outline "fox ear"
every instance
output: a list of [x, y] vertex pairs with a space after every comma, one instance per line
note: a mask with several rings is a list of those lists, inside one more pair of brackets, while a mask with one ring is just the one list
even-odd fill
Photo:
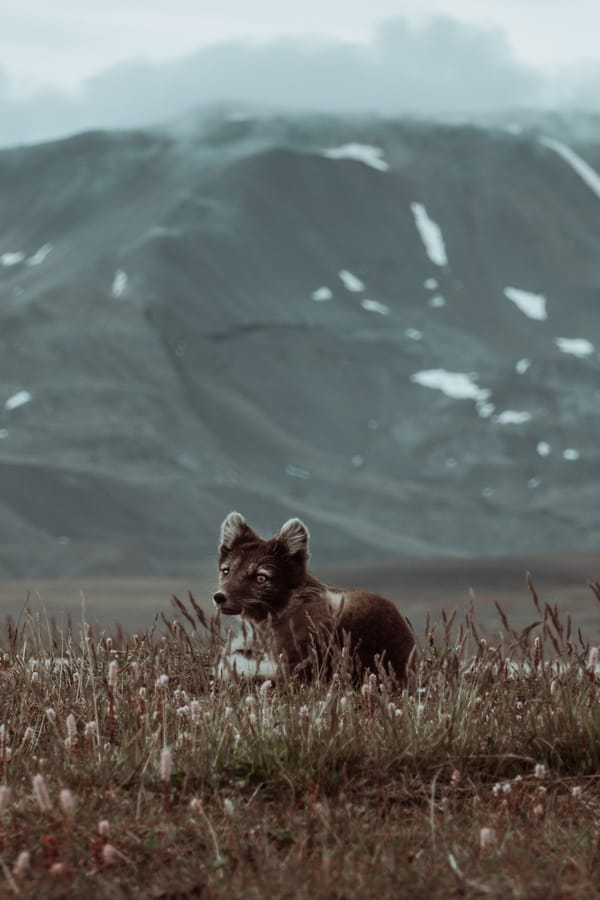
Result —
[[226, 550], [230, 549], [238, 538], [245, 532], [250, 530], [242, 515], [237, 512], [233, 511], [225, 518], [221, 526], [220, 537], [220, 550]]
[[301, 554], [307, 559], [309, 555], [309, 534], [308, 530], [302, 521], [297, 518], [290, 518], [282, 527], [278, 536], [278, 541], [285, 546], [290, 556]]

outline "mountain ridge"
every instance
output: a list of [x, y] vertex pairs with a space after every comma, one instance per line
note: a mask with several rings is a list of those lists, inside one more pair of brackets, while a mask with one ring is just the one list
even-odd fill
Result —
[[[593, 483], [599, 444], [600, 265], [595, 247], [600, 227], [600, 204], [588, 185], [555, 149], [542, 143], [543, 126], [481, 126], [314, 116], [230, 119], [215, 115], [187, 127], [82, 135], [36, 147], [0, 150], [0, 189], [7, 200], [0, 211], [0, 575], [157, 574], [186, 569], [213, 551], [220, 520], [235, 507], [263, 530], [275, 529], [290, 515], [303, 515], [314, 534], [315, 556], [324, 561], [421, 556], [511, 555], [517, 552], [594, 551], [600, 536]], [[583, 147], [574, 128], [571, 147], [600, 169], [600, 140], [591, 140], [589, 122]], [[565, 124], [553, 139], [567, 143], [570, 133]]]

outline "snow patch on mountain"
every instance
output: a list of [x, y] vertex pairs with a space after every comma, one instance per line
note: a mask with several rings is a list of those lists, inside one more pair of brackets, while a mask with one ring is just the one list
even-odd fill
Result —
[[383, 149], [376, 146], [358, 143], [349, 143], [338, 147], [330, 148], [322, 151], [322, 155], [327, 158], [335, 160], [346, 159], [357, 161], [366, 165], [379, 171], [389, 171], [389, 165], [383, 158]]
[[6, 252], [0, 255], [0, 264], [6, 267], [11, 267], [19, 264], [25, 260], [26, 255], [21, 251], [14, 252]]
[[443, 369], [431, 369], [417, 372], [411, 375], [411, 381], [418, 384], [431, 389], [439, 390], [447, 396], [456, 399], [471, 399], [479, 401], [487, 401], [490, 396], [490, 391], [479, 387], [473, 380], [471, 375], [464, 373], [450, 372]]
[[440, 226], [430, 217], [424, 205], [417, 202], [412, 202], [411, 207], [416, 227], [419, 233], [427, 254], [432, 263], [440, 267], [444, 267], [448, 265], [448, 261], [444, 239]]
[[348, 291], [353, 292], [360, 292], [365, 290], [365, 284], [349, 270], [341, 269], [338, 274], [340, 279]]
[[555, 339], [555, 344], [562, 353], [573, 355], [580, 358], [585, 358], [591, 355], [595, 349], [594, 345], [586, 339], [580, 338], [569, 339], [568, 338], [559, 337]]
[[563, 143], [553, 138], [547, 136], [543, 136], [539, 139], [541, 144], [551, 149], [564, 159], [597, 197], [600, 198], [600, 175], [584, 160], [569, 147]]
[[30, 402], [32, 400], [32, 396], [30, 392], [26, 390], [21, 390], [7, 399], [4, 405], [5, 410], [11, 411]]
[[546, 300], [544, 295], [532, 293], [515, 287], [508, 286], [504, 290], [504, 295], [519, 308], [518, 309], [531, 319], [541, 321], [547, 319]]
[[501, 425], [519, 425], [531, 421], [533, 415], [527, 411], [504, 410], [494, 418], [494, 422]]
[[361, 307], [367, 311], [377, 313], [385, 316], [389, 315], [390, 311], [389, 307], [382, 303], [368, 299], [362, 299], [361, 302]]
[[45, 243], [33, 254], [27, 259], [25, 264], [29, 267], [35, 267], [42, 264], [53, 250], [53, 245], [50, 243]]
[[112, 284], [111, 293], [114, 298], [121, 298], [126, 292], [128, 284], [128, 276], [124, 271], [119, 269], [115, 273]]
[[311, 293], [311, 299], [316, 302], [323, 302], [331, 300], [333, 297], [333, 292], [329, 287], [325, 286], [320, 287]]

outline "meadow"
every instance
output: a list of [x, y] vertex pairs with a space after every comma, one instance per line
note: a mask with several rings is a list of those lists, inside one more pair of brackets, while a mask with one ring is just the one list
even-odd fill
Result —
[[[600, 894], [600, 669], [598, 652], [570, 620], [540, 598], [530, 582], [531, 623], [517, 630], [498, 607], [502, 633], [493, 643], [483, 637], [472, 609], [428, 623], [420, 636], [415, 682], [403, 690], [382, 673], [372, 673], [354, 687], [344, 653], [333, 680], [215, 683], [212, 668], [224, 641], [217, 620], [208, 620], [192, 597], [178, 601], [143, 634], [101, 633], [84, 624], [60, 629], [37, 615], [6, 623], [0, 644], [0, 895], [28, 897], [262, 898], [461, 897], [588, 898]], [[591, 584], [590, 601], [600, 600], [600, 584]]]

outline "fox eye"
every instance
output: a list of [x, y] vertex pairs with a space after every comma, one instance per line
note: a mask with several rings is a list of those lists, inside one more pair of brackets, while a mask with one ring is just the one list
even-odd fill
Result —
[[220, 573], [223, 577], [224, 576], [228, 575], [230, 570], [229, 566], [223, 566], [222, 568], [221, 566]]
[[256, 582], [259, 584], [263, 584], [267, 581], [267, 577], [266, 575], [262, 573], [258, 573], [255, 577]]

